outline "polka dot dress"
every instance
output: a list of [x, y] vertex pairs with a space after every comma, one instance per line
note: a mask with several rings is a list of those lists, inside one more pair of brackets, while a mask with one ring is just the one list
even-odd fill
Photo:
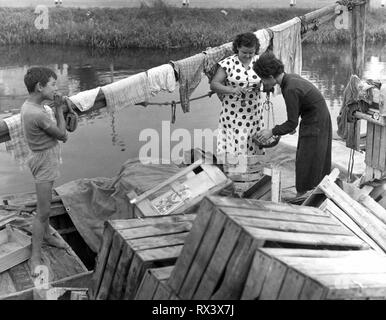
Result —
[[[260, 93], [254, 91], [241, 96], [229, 95], [225, 95], [222, 104], [222, 108], [219, 121], [217, 143], [217, 154], [229, 153], [233, 155], [263, 155], [265, 151], [254, 144], [252, 138], [256, 133], [264, 128], [262, 102]], [[252, 66], [258, 57], [257, 55], [253, 58], [247, 69], [243, 65], [236, 54], [222, 60], [219, 64], [225, 71], [227, 75], [226, 85], [236, 87], [249, 88], [257, 87], [260, 79], [253, 70]]]

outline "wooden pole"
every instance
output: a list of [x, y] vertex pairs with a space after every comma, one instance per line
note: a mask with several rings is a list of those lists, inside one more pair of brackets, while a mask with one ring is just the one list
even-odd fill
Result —
[[356, 74], [360, 79], [363, 75], [364, 60], [365, 40], [365, 26], [366, 16], [367, 2], [368, 0], [362, 1], [355, 1], [353, 8], [351, 11], [351, 54], [352, 58], [351, 71], [352, 74]]

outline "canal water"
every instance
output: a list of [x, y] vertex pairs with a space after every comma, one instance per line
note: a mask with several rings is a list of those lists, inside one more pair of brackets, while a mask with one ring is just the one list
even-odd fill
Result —
[[[216, 129], [221, 106], [220, 101], [216, 96], [191, 102], [191, 112], [183, 114], [178, 105], [175, 124], [170, 124], [171, 112], [170, 107], [163, 106], [131, 107], [112, 114], [105, 111], [100, 111], [81, 119], [78, 129], [70, 135], [68, 142], [62, 145], [63, 164], [61, 170], [62, 175], [56, 185], [80, 178], [111, 177], [117, 174], [123, 162], [130, 158], [138, 157], [140, 151], [148, 141], [139, 138], [150, 133], [157, 133], [159, 139], [158, 143], [163, 148], [164, 154], [160, 150], [160, 156], [165, 157], [165, 151], [180, 143], [178, 139], [169, 145], [170, 135], [182, 135], [188, 132], [192, 138], [195, 130]], [[179, 50], [167, 51], [135, 49], [115, 51], [98, 51], [85, 48], [70, 48], [39, 46], [0, 47], [0, 116], [4, 117], [18, 112], [27, 94], [23, 81], [23, 77], [28, 67], [35, 65], [45, 65], [55, 70], [58, 76], [58, 84], [61, 91], [68, 96], [78, 92], [107, 84], [165, 63], [190, 56], [200, 51]], [[304, 45], [303, 50], [303, 70], [302, 75], [314, 83], [321, 91], [325, 97], [330, 110], [335, 132], [336, 130], [336, 118], [341, 107], [343, 90], [350, 76], [350, 46], [314, 45]], [[19, 167], [5, 150], [5, 145], [0, 144], [0, 194], [31, 191], [34, 187], [29, 171]], [[367, 46], [365, 53], [365, 77], [386, 82], [386, 44]], [[276, 124], [287, 119], [283, 98], [279, 96], [273, 99]], [[155, 102], [168, 102], [179, 99], [178, 90], [173, 93], [161, 93], [151, 100]], [[210, 87], [205, 76], [191, 97], [195, 97], [208, 93]]]

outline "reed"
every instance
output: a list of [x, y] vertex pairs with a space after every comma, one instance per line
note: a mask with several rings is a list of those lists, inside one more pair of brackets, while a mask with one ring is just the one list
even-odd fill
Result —
[[[126, 48], [130, 47], [153, 48], [180, 48], [184, 47], [201, 48], [218, 45], [232, 40], [237, 33], [253, 31], [280, 23], [311, 11], [311, 9], [299, 9], [295, 8], [281, 9], [251, 9], [245, 10], [227, 9], [226, 14], [217, 9], [180, 8], [168, 6], [159, 0], [151, 6], [143, 5], [138, 8], [122, 8], [118, 9], [104, 8], [81, 9], [77, 8], [50, 8], [49, 15], [49, 28], [44, 30], [37, 30], [34, 24], [37, 15], [32, 8], [0, 8], [0, 45], [23, 44], [47, 44], [72, 45], [105, 48]], [[386, 9], [369, 13], [367, 23], [366, 40], [371, 42], [386, 41]], [[340, 43], [349, 41], [349, 35], [347, 31], [337, 30], [331, 25], [323, 28], [318, 32], [314, 33], [305, 41], [309, 43]]]

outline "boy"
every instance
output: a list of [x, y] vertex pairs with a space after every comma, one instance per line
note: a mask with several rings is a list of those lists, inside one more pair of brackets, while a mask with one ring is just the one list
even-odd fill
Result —
[[56, 123], [52, 120], [42, 104], [44, 100], [53, 100], [57, 90], [56, 82], [57, 76], [51, 69], [43, 67], [33, 67], [28, 69], [24, 78], [24, 82], [30, 95], [21, 107], [21, 120], [23, 125], [25, 138], [31, 151], [27, 164], [34, 178], [37, 197], [37, 213], [34, 219], [32, 233], [32, 253], [30, 263], [32, 276], [38, 276], [34, 270], [37, 266], [42, 264], [41, 248], [43, 239], [51, 245], [59, 247], [63, 247], [58, 238], [50, 234], [48, 219], [49, 219], [52, 196], [52, 190], [54, 182], [60, 175], [59, 171], [60, 153], [58, 140], [65, 142], [67, 139], [66, 127], [61, 104], [55, 104], [55, 113]]

